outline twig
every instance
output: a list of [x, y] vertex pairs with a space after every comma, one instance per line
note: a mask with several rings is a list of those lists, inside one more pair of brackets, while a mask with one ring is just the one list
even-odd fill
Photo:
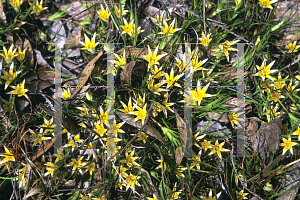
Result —
[[300, 57], [298, 57], [295, 61], [281, 69], [278, 71], [281, 71], [287, 68], [288, 68], [296, 63], [300, 61]]

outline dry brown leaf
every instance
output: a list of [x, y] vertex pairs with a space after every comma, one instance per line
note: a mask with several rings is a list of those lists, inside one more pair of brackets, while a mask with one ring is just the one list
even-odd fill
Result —
[[[130, 57], [134, 57], [142, 59], [144, 59], [143, 55], [144, 56], [147, 56], [148, 54], [148, 49], [137, 48], [135, 47], [129, 46], [124, 48], [123, 48], [119, 50], [116, 54], [121, 55], [122, 55], [124, 50], [125, 50], [125, 56], [126, 58]], [[167, 60], [168, 60], [169, 56], [167, 55], [165, 56], [159, 60], [159, 62], [163, 62]], [[166, 53], [166, 52], [159, 50], [158, 49], [157, 55], [167, 54]], [[151, 49], [152, 52], [154, 52], [154, 49]]]
[[126, 85], [128, 82], [130, 87], [131, 85], [131, 80], [132, 70], [135, 65], [135, 61], [131, 61], [130, 63], [126, 64], [126, 65], [123, 70], [122, 70], [120, 74], [121, 82], [125, 83]]
[[[44, 81], [47, 81], [54, 82], [54, 70], [50, 67], [46, 66], [42, 66], [40, 67], [39, 67], [37, 71], [38, 71], [38, 74], [37, 74], [40, 79]], [[50, 71], [52, 72], [49, 72]]]
[[7, 24], [7, 22], [5, 14], [3, 10], [3, 4], [1, 0], [0, 3], [0, 19], [6, 26]]
[[32, 47], [29, 41], [30, 40], [25, 39], [24, 44], [25, 54], [26, 63], [30, 68], [34, 67], [34, 56]]
[[42, 190], [40, 186], [36, 186], [32, 188], [27, 195], [23, 197], [23, 200], [25, 200], [30, 197], [37, 194], [42, 193]]
[[35, 53], [36, 53], [36, 57], [38, 65], [45, 67], [51, 68], [52, 70], [49, 71], [54, 71], [54, 68], [53, 70], [52, 68], [42, 56], [40, 51], [34, 49]]
[[220, 122], [228, 123], [229, 121], [228, 117], [228, 113], [223, 112], [220, 114], [212, 112], [207, 112], [209, 118], [213, 118], [213, 120]]
[[[140, 129], [142, 127], [142, 123], [139, 121], [134, 122], [134, 118], [121, 112], [117, 111], [114, 112], [124, 121], [130, 125]], [[155, 128], [149, 125], [146, 125], [143, 130], [144, 131], [149, 135], [153, 136], [154, 137], [163, 143], [164, 143], [163, 137], [161, 135]]]
[[75, 48], [79, 48], [82, 47], [82, 44], [80, 43], [82, 35], [82, 29], [83, 31], [82, 27], [79, 27], [77, 30], [73, 31], [71, 35], [69, 37], [68, 36], [64, 45], [64, 49], [68, 48], [69, 46], [69, 49]]
[[76, 180], [75, 179], [73, 180], [68, 180], [65, 184], [65, 186], [70, 187], [72, 187], [76, 185]]
[[289, 43], [296, 41], [300, 39], [300, 34], [293, 34], [295, 35], [290, 35], [283, 38], [275, 43], [273, 44], [276, 46], [283, 46]]
[[[72, 3], [71, 3], [72, 5], [65, 11], [68, 15], [73, 16], [75, 16], [73, 20], [80, 21], [80, 22], [85, 20], [89, 17], [90, 13], [90, 11], [89, 10], [84, 11], [85, 9], [82, 6], [80, 2], [76, 1]], [[67, 8], [70, 4], [63, 5], [65, 4], [55, 3], [53, 4], [56, 6], [62, 11]], [[84, 12], [82, 12], [83, 10]]]
[[[82, 72], [78, 82], [78, 86], [83, 86], [85, 84], [94, 68], [96, 62], [100, 57], [103, 53], [102, 51], [100, 52], [99, 52], [97, 56], [91, 60]], [[75, 88], [72, 92], [72, 94], [71, 98], [73, 98], [81, 89], [81, 87], [77, 87], [79, 88]]]
[[180, 164], [182, 160], [184, 155], [184, 151], [186, 147], [187, 141], [187, 130], [186, 125], [182, 118], [180, 116], [175, 109], [174, 109], [176, 116], [176, 124], [181, 137], [180, 136], [180, 140], [182, 147], [181, 146], [177, 147], [175, 151], [176, 163], [177, 165], [181, 165]]

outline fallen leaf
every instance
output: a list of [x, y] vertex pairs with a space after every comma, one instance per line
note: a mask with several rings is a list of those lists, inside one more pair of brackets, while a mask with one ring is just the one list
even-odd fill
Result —
[[76, 185], [76, 180], [75, 179], [73, 180], [68, 180], [65, 184], [65, 186], [69, 187], [73, 186], [72, 187]]
[[53, 39], [53, 43], [56, 43], [57, 44], [61, 42], [65, 42], [66, 40], [66, 32], [62, 22], [60, 21], [62, 20], [56, 19], [53, 23], [50, 30], [49, 29], [50, 38]]
[[[91, 60], [82, 72], [78, 82], [78, 86], [83, 86], [85, 84], [89, 77], [91, 73], [94, 68], [96, 62], [100, 57], [103, 53], [102, 51], [100, 52], [99, 52], [97, 56]], [[75, 88], [72, 92], [72, 94], [71, 98], [73, 98], [81, 89], [81, 87], [79, 87]]]
[[90, 11], [88, 10], [84, 11], [84, 9], [81, 4], [80, 2], [76, 1], [72, 3], [71, 2], [71, 7], [70, 4], [66, 4], [66, 5], [58, 3], [54, 3], [55, 5], [56, 6], [62, 11], [68, 7], [69, 6], [70, 6], [65, 12], [70, 16], [75, 16], [73, 20], [80, 21], [80, 22], [85, 20], [89, 17], [90, 13]]
[[1, 0], [0, 3], [0, 19], [6, 26], [7, 24], [6, 16], [3, 10], [3, 4]]
[[229, 121], [228, 117], [228, 113], [222, 112], [221, 113], [221, 114], [216, 113], [212, 112], [207, 112], [209, 118], [213, 118], [213, 120], [220, 122], [228, 123]]
[[51, 68], [52, 70], [50, 71], [54, 71], [54, 70], [47, 62], [43, 57], [44, 56], [42, 56], [40, 51], [34, 49], [35, 53], [36, 53], [36, 57], [38, 65], [45, 67]]
[[[124, 50], [125, 50], [125, 56], [126, 58], [130, 57], [134, 57], [142, 59], [144, 59], [143, 55], [144, 56], [147, 56], [148, 54], [148, 50], [146, 47], [145, 49], [133, 47], [132, 46], [128, 46], [126, 47], [121, 49], [115, 54], [122, 55]], [[163, 62], [168, 60], [169, 59], [169, 55], [167, 54], [167, 55], [160, 59], [159, 62]], [[166, 52], [159, 50], [158, 49], [157, 55], [159, 55], [166, 54]], [[154, 52], [154, 49], [151, 49], [152, 52]]]
[[[124, 121], [130, 125], [140, 129], [142, 127], [142, 123], [139, 121], [134, 121], [134, 118], [121, 112], [117, 111], [114, 112]], [[163, 137], [161, 135], [155, 128], [149, 125], [146, 125], [143, 130], [144, 131], [149, 135], [150, 135], [157, 139], [163, 143], [164, 143]]]
[[292, 42], [296, 41], [300, 39], [300, 34], [293, 34], [295, 35], [290, 35], [285, 37], [278, 41], [273, 44], [276, 46], [283, 46]]
[[25, 50], [25, 57], [26, 61], [25, 63], [31, 68], [35, 67], [34, 66], [34, 57], [32, 48], [30, 43], [29, 40], [25, 39], [24, 43], [24, 47], [23, 47]]
[[126, 64], [126, 65], [123, 70], [122, 70], [120, 74], [121, 82], [125, 83], [126, 85], [128, 82], [130, 87], [131, 85], [131, 80], [132, 70], [135, 65], [136, 62], [134, 61], [129, 62], [131, 63]]
[[279, 148], [280, 140], [281, 130], [278, 125], [274, 122], [270, 122], [268, 123], [263, 123], [260, 127], [258, 131], [251, 137], [250, 138], [254, 152], [259, 153], [261, 158], [266, 165], [270, 159], [271, 156], [276, 153]]
[[176, 163], [177, 165], [181, 165], [180, 164], [183, 158], [185, 152], [184, 152], [186, 148], [187, 142], [187, 130], [185, 122], [183, 120], [177, 112], [176, 109], [174, 109], [176, 117], [176, 123], [178, 130], [180, 134], [180, 141], [182, 146], [178, 146], [175, 151]]
[[64, 49], [68, 48], [69, 46], [69, 49], [82, 47], [82, 44], [80, 43], [82, 36], [82, 27], [78, 27], [77, 29], [73, 31], [71, 35], [66, 39], [66, 41], [64, 45]]
[[[39, 67], [37, 71], [39, 72], [37, 74], [38, 76], [41, 80], [46, 81], [54, 82], [54, 71], [51, 67], [45, 66], [41, 66], [43, 67]], [[52, 72], [49, 72], [50, 71]]]
[[29, 191], [27, 195], [23, 197], [23, 200], [25, 200], [30, 197], [36, 194], [42, 193], [42, 190], [40, 186], [36, 186], [34, 187]]

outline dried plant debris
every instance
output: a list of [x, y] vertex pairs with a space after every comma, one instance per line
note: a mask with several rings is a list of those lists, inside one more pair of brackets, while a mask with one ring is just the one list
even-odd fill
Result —
[[259, 130], [255, 132], [253, 136], [250, 137], [250, 138], [252, 145], [254, 151], [259, 154], [264, 163], [264, 164], [268, 164], [269, 161], [271, 156], [276, 153], [279, 148], [281, 130], [278, 125], [274, 122], [269, 122], [271, 123], [264, 123], [260, 126]]

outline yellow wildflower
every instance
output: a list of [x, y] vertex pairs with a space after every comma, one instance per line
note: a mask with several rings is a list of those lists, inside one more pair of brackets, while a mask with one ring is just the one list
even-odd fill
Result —
[[150, 80], [148, 84], [148, 89], [154, 93], [154, 94], [161, 95], [159, 92], [165, 91], [169, 91], [165, 89], [163, 89], [161, 87], [165, 82], [166, 81], [162, 81], [154, 85], [153, 86], [154, 80], [151, 76], [150, 78], [149, 76]]
[[271, 70], [271, 67], [274, 65], [275, 61], [273, 61], [268, 65], [266, 65], [266, 61], [265, 59], [260, 67], [257, 65], [256, 65], [258, 72], [254, 75], [256, 76], [260, 76], [264, 81], [265, 79], [266, 78], [273, 79], [270, 75], [270, 74], [275, 72], [279, 70]]
[[30, 130], [31, 135], [32, 134], [31, 138], [34, 142], [33, 145], [41, 144], [39, 145], [41, 145], [43, 141], [51, 139], [51, 137], [44, 137], [43, 133], [43, 129], [41, 127], [40, 130], [39, 134], [35, 133], [34, 131]]
[[85, 42], [84, 43], [80, 41], [80, 43], [85, 47], [81, 49], [83, 50], [87, 50], [93, 54], [94, 52], [95, 54], [95, 48], [99, 43], [100, 42], [95, 43], [96, 35], [96, 31], [93, 36], [92, 40], [89, 39], [86, 35], [87, 34], [84, 34], [85, 38]]
[[272, 9], [274, 8], [270, 5], [272, 4], [278, 1], [279, 0], [271, 0], [273, 1], [267, 0], [259, 0], [259, 3], [262, 8], [267, 8]]
[[9, 49], [7, 52], [7, 48], [6, 50], [5, 46], [3, 46], [3, 50], [4, 54], [0, 53], [1, 56], [4, 57], [4, 58], [7, 63], [11, 63], [13, 60], [13, 58], [17, 56], [16, 52], [15, 54], [16, 50], [15, 48], [13, 52], [13, 44], [12, 44]]
[[298, 135], [298, 142], [300, 139], [300, 127], [298, 127], [298, 129], [292, 134], [294, 135]]
[[155, 64], [155, 67], [154, 68], [151, 72], [153, 76], [153, 78], [157, 78], [158, 79], [162, 77], [163, 77], [162, 67], [158, 68]]
[[194, 154], [193, 156], [190, 160], [192, 161], [191, 165], [191, 169], [192, 168], [196, 166], [199, 171], [200, 169], [201, 156], [201, 152], [203, 151], [199, 151], [198, 155], [196, 155]]
[[[72, 161], [68, 164], [65, 166], [72, 166], [73, 168], [72, 170], [73, 172], [79, 168], [80, 168], [83, 166], [83, 165], [82, 161], [83, 157], [79, 158], [78, 159], [76, 158], [71, 159]], [[82, 173], [82, 170], [80, 169], [79, 172]]]
[[99, 106], [100, 110], [100, 115], [98, 116], [99, 120], [99, 123], [103, 123], [107, 125], [108, 121], [107, 117], [108, 113], [108, 111], [105, 111], [105, 113], [101, 106]]
[[119, 26], [124, 29], [123, 30], [122, 34], [125, 34], [126, 33], [130, 35], [131, 36], [133, 35], [134, 27], [134, 20], [132, 20], [129, 24], [125, 18], [122, 20], [124, 21], [124, 25]]
[[138, 93], [138, 98], [134, 99], [133, 99], [136, 105], [140, 106], [138, 107], [143, 107], [145, 104], [145, 94], [144, 92], [143, 99]]
[[104, 9], [103, 5], [101, 3], [101, 10], [102, 11], [98, 12], [98, 17], [104, 21], [107, 22], [109, 21], [110, 14], [109, 14], [108, 10]]
[[170, 189], [168, 189], [168, 200], [180, 199], [179, 198], [179, 196], [182, 191], [183, 190], [176, 191], [176, 188], [177, 182], [176, 182], [172, 190]]
[[225, 143], [225, 141], [220, 144], [219, 145], [218, 140], [216, 140], [215, 145], [212, 145], [212, 150], [209, 155], [216, 153], [217, 153], [217, 154], [220, 158], [221, 159], [222, 159], [221, 152], [224, 152], [222, 151], [226, 152], [231, 151], [222, 147]]
[[198, 106], [200, 106], [200, 104], [204, 97], [211, 97], [214, 95], [208, 94], [206, 94], [207, 89], [209, 85], [209, 83], [203, 88], [201, 88], [200, 83], [200, 82], [198, 79], [197, 86], [196, 90], [192, 90], [192, 97], [198, 101]]
[[14, 64], [12, 61], [12, 63], [8, 72], [7, 73], [4, 69], [3, 72], [4, 75], [1, 78], [5, 80], [6, 80], [4, 90], [6, 90], [8, 86], [16, 77], [21, 71], [15, 72], [14, 74], [13, 70], [14, 68]]
[[[40, 0], [42, 1], [39, 3], [38, 0], [34, 6], [33, 7], [33, 11], [29, 14], [37, 13], [38, 14], [44, 10], [45, 10], [49, 7], [42, 7], [43, 1], [44, 0]], [[31, 6], [31, 3], [30, 4]]]
[[127, 168], [122, 165], [119, 166], [121, 167], [116, 167], [116, 169], [119, 173], [120, 176], [124, 177], [128, 176], [127, 172], [126, 174]]
[[53, 175], [53, 174], [57, 166], [53, 163], [51, 162], [46, 163], [48, 164], [44, 164], [46, 165], [46, 169], [47, 171], [44, 176], [46, 176], [50, 174], [52, 177]]
[[14, 7], [15, 10], [17, 10], [22, 3], [22, 0], [9, 0], [9, 4], [10, 3], [12, 7]]
[[182, 87], [176, 82], [185, 74], [183, 73], [181, 74], [176, 76], [175, 78], [174, 75], [174, 70], [172, 67], [170, 74], [171, 75], [165, 74], [165, 83], [167, 83], [167, 88], [168, 88], [174, 84], [174, 86], [178, 87]]
[[210, 142], [206, 140], [205, 139], [202, 143], [201, 141], [201, 149], [203, 149], [205, 151], [210, 148], [212, 148]]
[[148, 54], [147, 56], [143, 56], [146, 60], [147, 62], [148, 60], [148, 67], [150, 67], [156, 64], [159, 64], [158, 61], [167, 54], [164, 54], [157, 56], [158, 49], [158, 45], [156, 48], [154, 52], [152, 53], [151, 49], [150, 48], [148, 44]]
[[[281, 80], [281, 74], [279, 71], [278, 78], [279, 79], [273, 78], [273, 83], [274, 81], [273, 86], [277, 89], [282, 89], [285, 85], [285, 81], [278, 81]], [[287, 76], [285, 79], [286, 79], [289, 77]]]
[[64, 156], [64, 155], [61, 151], [60, 152], [58, 148], [57, 150], [57, 154], [53, 154], [55, 157], [56, 155], [56, 160], [53, 162], [56, 163], [60, 161], [63, 160]]
[[83, 172], [86, 173], [88, 170], [90, 174], [91, 177], [94, 172], [96, 167], [95, 168], [95, 163], [90, 163], [90, 164], [83, 166], [87, 169]]
[[200, 39], [201, 43], [200, 41], [200, 44], [204, 45], [205, 49], [206, 48], [208, 47], [210, 42], [212, 39], [210, 38], [210, 34], [207, 35], [206, 36], [202, 30], [202, 37]]
[[1, 166], [4, 162], [5, 163], [12, 161], [15, 161], [15, 159], [13, 155], [6, 147], [7, 146], [4, 146], [5, 150], [5, 153], [1, 154], [0, 155], [1, 156], [5, 157], [1, 160], [0, 164]]
[[123, 55], [119, 57], [117, 54], [113, 54], [117, 57], [118, 61], [114, 61], [115, 65], [118, 66], [119, 66], [123, 69], [124, 69], [127, 63], [126, 62], [125, 49], [123, 52]]
[[94, 131], [100, 135], [102, 138], [105, 132], [106, 134], [106, 129], [104, 128], [102, 124], [97, 124], [95, 127]]
[[70, 98], [71, 97], [70, 88], [69, 88], [66, 90], [63, 89], [62, 98], [65, 99], [65, 100]]
[[142, 132], [139, 136], [138, 134], [138, 140], [143, 141], [145, 144], [146, 142], [147, 137], [148, 137], [146, 133]]
[[128, 164], [126, 165], [129, 167], [130, 167], [134, 165], [138, 166], [140, 164], [136, 163], [135, 159], [139, 158], [137, 157], [133, 157], [135, 150], [132, 150], [129, 154], [129, 150], [126, 150], [125, 154], [126, 158], [125, 159], [120, 161], [122, 163]]
[[224, 53], [226, 57], [228, 62], [229, 62], [229, 52], [227, 51], [238, 51], [238, 50], [231, 47], [233, 45], [237, 43], [238, 42], [240, 41], [238, 40], [230, 42], [229, 41], [225, 41], [225, 42], [220, 44], [219, 46], [219, 50], [220, 50]]
[[270, 99], [268, 100], [273, 101], [276, 103], [280, 98], [284, 98], [283, 94], [282, 96], [280, 92], [281, 91], [272, 91], [270, 95]]
[[20, 63], [21, 62], [25, 59], [25, 48], [22, 52], [20, 47], [18, 48], [17, 59]]
[[260, 83], [260, 85], [262, 92], [266, 92], [269, 93], [271, 88], [271, 82], [267, 80], [263, 81]]
[[[168, 110], [174, 113], [174, 111], [169, 107], [172, 106], [176, 103], [168, 103], [167, 101], [168, 99], [167, 98], [163, 100], [165, 101], [162, 102], [163, 105], [167, 107]], [[167, 110], [164, 108], [162, 108], [163, 111], [166, 117], [167, 117]]]
[[50, 132], [53, 132], [54, 127], [53, 120], [53, 116], [48, 122], [44, 117], [44, 125], [41, 126], [41, 128], [47, 129], [43, 132], [47, 133]]
[[287, 50], [288, 48], [289, 53], [293, 53], [298, 51], [298, 49], [300, 46], [299, 44], [298, 46], [296, 41], [292, 43], [289, 43], [287, 46]]
[[184, 53], [183, 58], [184, 59], [180, 60], [176, 57], [175, 58], [177, 62], [177, 64], [176, 64], [180, 71], [180, 72], [185, 70], [186, 62], [186, 56]]
[[201, 70], [208, 70], [202, 67], [201, 66], [206, 63], [206, 61], [209, 59], [206, 59], [202, 61], [198, 61], [198, 56], [197, 56], [191, 60], [191, 65], [193, 69], [193, 73], [194, 72]]
[[28, 97], [25, 93], [29, 90], [25, 89], [24, 88], [25, 82], [25, 78], [22, 83], [17, 85], [18, 86], [9, 86], [12, 87], [14, 90], [5, 94], [12, 94], [16, 95], [15, 94], [19, 96], [17, 97], [25, 96], [27, 99]]
[[168, 25], [166, 21], [163, 21], [163, 26], [161, 26], [162, 30], [162, 32], [157, 33], [160, 34], [161, 34], [169, 36], [173, 35], [174, 33], [182, 29], [180, 28], [176, 28], [174, 29], [175, 22], [175, 18], [172, 23], [169, 25]]
[[296, 142], [292, 142], [291, 140], [291, 136], [290, 135], [288, 139], [283, 138], [283, 143], [279, 144], [284, 147], [283, 150], [282, 156], [283, 155], [286, 153], [286, 151], [290, 150], [290, 151], [293, 155], [293, 151], [292, 147], [297, 144]]
[[236, 194], [237, 200], [248, 199], [246, 196], [248, 193], [244, 193], [244, 190], [242, 190], [239, 192], [236, 191]]
[[[208, 197], [203, 198], [204, 200], [215, 200], [219, 198], [220, 195], [221, 195], [221, 192], [218, 193], [217, 196], [215, 197], [212, 196], [212, 190], [210, 190], [209, 195]], [[217, 198], [216, 198], [217, 197]]]
[[134, 111], [131, 113], [137, 116], [134, 121], [136, 121], [140, 119], [142, 121], [142, 125], [143, 125], [148, 113], [146, 109], [147, 104], [144, 104], [146, 105], [142, 108], [141, 108], [136, 105], [136, 107], [138, 111]]
[[121, 101], [120, 101], [124, 109], [120, 109], [120, 112], [121, 110], [124, 114], [128, 114], [133, 111], [134, 111], [134, 107], [132, 106], [131, 97], [130, 97], [128, 102], [128, 106], [126, 106], [126, 104]]
[[[114, 7], [116, 16], [119, 18], [122, 17], [120, 16], [121, 12], [121, 8], [120, 10], [119, 5], [115, 5]], [[126, 15], [126, 13], [129, 11], [124, 9], [124, 4], [122, 7], [122, 16]]]
[[136, 181], [140, 178], [138, 176], [132, 175], [130, 172], [130, 175], [126, 176], [125, 180], [128, 184], [126, 188], [126, 192], [128, 190], [129, 186], [130, 185], [133, 189], [133, 190], [135, 189], [135, 185], [139, 185], [140, 184]]
[[157, 200], [156, 196], [154, 195], [156, 194], [153, 194], [153, 198], [147, 197], [147, 200]]
[[229, 114], [228, 117], [232, 125], [232, 127], [236, 127], [235, 126], [237, 123], [237, 117], [238, 119], [237, 113], [231, 113], [233, 114]]
[[164, 23], [165, 22], [170, 20], [171, 19], [167, 19], [166, 16], [166, 12], [164, 11], [157, 13], [155, 18], [150, 17], [159, 25], [163, 25]]
[[262, 114], [267, 115], [267, 118], [268, 122], [272, 121], [270, 120], [276, 117], [276, 116], [280, 114], [276, 111], [277, 109], [277, 105], [275, 108], [271, 108], [271, 109], [266, 108], [266, 111]]

